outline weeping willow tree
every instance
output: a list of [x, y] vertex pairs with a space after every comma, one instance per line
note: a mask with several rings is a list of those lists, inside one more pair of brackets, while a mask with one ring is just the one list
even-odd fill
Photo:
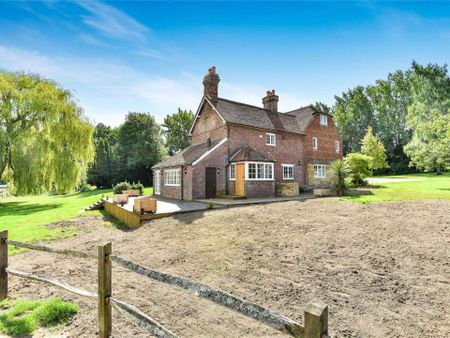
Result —
[[53, 81], [45, 79], [38, 75], [34, 74], [11, 73], [0, 71], [0, 179], [11, 184], [17, 194], [37, 194], [50, 191], [61, 193], [73, 191], [78, 185], [88, 165], [93, 159], [94, 154], [92, 140], [93, 128], [75, 102], [70, 91], [65, 90]]

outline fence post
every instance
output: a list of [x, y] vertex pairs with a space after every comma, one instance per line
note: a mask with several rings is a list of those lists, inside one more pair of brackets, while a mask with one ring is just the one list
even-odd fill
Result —
[[111, 295], [111, 262], [110, 258], [111, 250], [111, 243], [108, 243], [102, 246], [98, 246], [98, 306], [99, 328], [99, 338], [107, 338], [111, 336], [112, 318], [111, 303], [110, 299]]
[[8, 266], [8, 245], [6, 241], [8, 238], [8, 232], [9, 231], [5, 230], [0, 232], [0, 300], [4, 300], [7, 296], [8, 290], [8, 275], [6, 269]]
[[322, 338], [323, 334], [327, 338], [328, 332], [328, 306], [322, 302], [317, 300], [313, 300], [308, 303], [304, 312], [304, 338]]

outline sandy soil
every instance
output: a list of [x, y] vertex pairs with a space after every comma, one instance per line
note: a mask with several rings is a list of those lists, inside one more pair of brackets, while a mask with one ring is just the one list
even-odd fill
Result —
[[[332, 337], [450, 337], [450, 321], [450, 202], [395, 202], [365, 205], [328, 199], [319, 199], [198, 212], [154, 221], [132, 232], [106, 226], [101, 216], [80, 217], [76, 222], [80, 227], [80, 236], [56, 242], [52, 246], [95, 251], [99, 242], [112, 240], [113, 252], [153, 268], [191, 278], [241, 296], [301, 322], [304, 306], [311, 298], [317, 298], [329, 304], [329, 328]], [[277, 332], [268, 327], [180, 289], [155, 282], [113, 265], [113, 296], [137, 306], [182, 337], [282, 337]], [[38, 252], [27, 252], [10, 258], [10, 266], [63, 279], [69, 283], [96, 291], [96, 266], [94, 261], [67, 258]], [[59, 296], [77, 303], [82, 310], [65, 329], [54, 336], [94, 337], [97, 327], [95, 302], [40, 283], [31, 282], [10, 276], [10, 296], [21, 298], [43, 298]], [[146, 333], [114, 311], [113, 324], [114, 337], [148, 337]]]

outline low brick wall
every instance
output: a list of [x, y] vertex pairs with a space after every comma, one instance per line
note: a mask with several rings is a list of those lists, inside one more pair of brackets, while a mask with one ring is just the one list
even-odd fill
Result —
[[246, 181], [245, 182], [245, 188], [246, 196], [249, 197], [271, 197], [275, 196], [275, 181], [262, 181], [256, 180], [254, 181], [248, 180]]
[[276, 196], [295, 196], [299, 195], [299, 184], [295, 182], [277, 182], [275, 185], [275, 192]]

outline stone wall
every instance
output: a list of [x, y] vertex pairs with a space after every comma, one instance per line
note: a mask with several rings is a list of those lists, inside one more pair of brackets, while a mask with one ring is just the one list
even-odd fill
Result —
[[276, 196], [298, 196], [299, 194], [299, 184], [296, 182], [277, 182], [275, 186], [275, 192]]
[[325, 176], [325, 178], [318, 178], [314, 177], [314, 163], [308, 164], [307, 171], [308, 185], [305, 187], [309, 189], [321, 187], [326, 188], [330, 187], [336, 179], [336, 178], [333, 171], [332, 170], [328, 164], [332, 162], [325, 162], [327, 163], [322, 163], [326, 165]]

